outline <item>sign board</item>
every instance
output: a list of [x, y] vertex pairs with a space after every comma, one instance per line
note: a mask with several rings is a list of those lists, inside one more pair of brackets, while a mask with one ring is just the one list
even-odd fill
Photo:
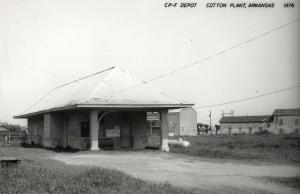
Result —
[[119, 126], [115, 126], [114, 129], [106, 129], [106, 137], [120, 137], [120, 130]]

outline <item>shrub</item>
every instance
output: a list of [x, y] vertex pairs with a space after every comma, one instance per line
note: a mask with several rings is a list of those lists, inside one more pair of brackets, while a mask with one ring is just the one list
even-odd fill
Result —
[[256, 135], [267, 135], [272, 134], [267, 130], [261, 130], [263, 131], [255, 132]]

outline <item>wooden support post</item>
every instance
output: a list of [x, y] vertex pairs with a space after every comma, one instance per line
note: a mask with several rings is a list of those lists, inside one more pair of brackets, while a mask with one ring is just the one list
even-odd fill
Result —
[[91, 144], [90, 150], [93, 151], [97, 151], [99, 150], [98, 141], [98, 133], [99, 129], [98, 120], [98, 111], [91, 111], [90, 114], [90, 146]]
[[161, 151], [164, 151], [169, 152], [168, 139], [168, 111], [166, 110], [160, 112], [161, 120]]

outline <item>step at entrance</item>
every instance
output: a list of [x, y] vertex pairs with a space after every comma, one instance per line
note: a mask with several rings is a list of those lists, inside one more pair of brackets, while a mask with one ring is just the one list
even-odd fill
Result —
[[98, 143], [99, 148], [105, 150], [112, 150], [113, 148], [113, 140], [110, 138], [99, 138]]

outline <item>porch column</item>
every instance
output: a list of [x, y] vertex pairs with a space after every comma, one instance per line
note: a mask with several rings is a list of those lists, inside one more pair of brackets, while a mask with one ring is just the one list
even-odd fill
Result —
[[166, 110], [163, 111], [162, 110], [160, 114], [161, 118], [161, 151], [164, 151], [169, 152], [168, 139], [168, 111]]
[[98, 133], [99, 129], [98, 124], [98, 111], [90, 111], [90, 146], [91, 144], [90, 150], [93, 151], [97, 151], [99, 150], [98, 143]]

